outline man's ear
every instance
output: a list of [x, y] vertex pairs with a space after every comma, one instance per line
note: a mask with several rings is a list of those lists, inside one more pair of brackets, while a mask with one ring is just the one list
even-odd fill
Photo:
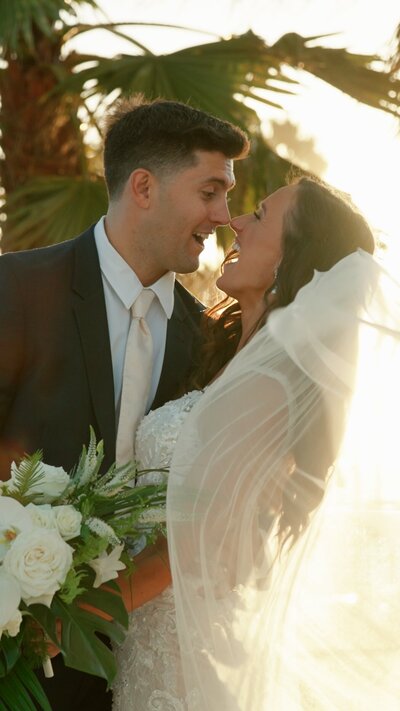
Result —
[[131, 196], [139, 207], [145, 209], [149, 206], [151, 194], [155, 183], [155, 176], [148, 170], [140, 168], [132, 172], [129, 179], [129, 188]]

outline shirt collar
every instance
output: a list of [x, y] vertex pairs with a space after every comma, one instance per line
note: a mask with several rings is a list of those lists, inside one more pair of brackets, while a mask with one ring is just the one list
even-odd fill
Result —
[[[105, 220], [103, 216], [95, 226], [94, 233], [102, 275], [116, 294], [126, 309], [130, 309], [143, 288], [142, 284], [134, 271], [115, 249], [109, 241], [105, 229]], [[168, 272], [149, 287], [154, 291], [168, 319], [172, 316], [174, 304], [174, 293], [175, 273]]]

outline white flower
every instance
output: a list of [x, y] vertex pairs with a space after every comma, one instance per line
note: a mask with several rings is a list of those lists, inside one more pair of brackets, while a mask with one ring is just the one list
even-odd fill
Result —
[[119, 540], [114, 530], [111, 526], [101, 519], [96, 517], [90, 517], [86, 520], [86, 524], [91, 531], [101, 538], [105, 538], [110, 545], [115, 545], [119, 544]]
[[140, 515], [138, 521], [139, 525], [162, 523], [166, 521], [166, 507], [159, 507], [157, 508], [150, 508], [143, 511]]
[[81, 530], [82, 514], [71, 505], [62, 505], [53, 507], [53, 510], [58, 531], [64, 540], [69, 540], [79, 535]]
[[42, 528], [35, 528], [31, 531], [19, 534], [4, 559], [4, 569], [16, 579], [20, 585], [22, 598], [27, 605], [37, 603], [49, 606], [56, 591], [61, 587], [72, 564], [73, 549], [65, 542], [56, 530], [49, 530]]
[[50, 504], [44, 504], [38, 505], [31, 503], [26, 506], [26, 510], [28, 511], [32, 519], [33, 524], [38, 527], [42, 528], [51, 529], [57, 529], [55, 514], [53, 509]]
[[[40, 462], [39, 469], [41, 476], [40, 480], [33, 484], [26, 493], [31, 496], [35, 496], [35, 500], [39, 503], [50, 503], [60, 496], [65, 490], [70, 483], [70, 479], [68, 475], [62, 467], [56, 467]], [[14, 461], [11, 465], [11, 478], [7, 483], [9, 492], [13, 492], [18, 490], [16, 479], [19, 470]]]
[[33, 527], [33, 523], [31, 517], [25, 507], [13, 498], [5, 496], [0, 496], [0, 562], [3, 560], [10, 547], [21, 532], [30, 531]]
[[1, 602], [0, 611], [0, 638], [5, 631], [11, 636], [18, 634], [22, 616], [18, 608], [21, 600], [21, 592], [20, 587], [16, 579], [5, 571], [3, 567], [0, 567], [0, 598]]
[[109, 555], [105, 551], [101, 553], [99, 557], [88, 562], [89, 566], [95, 571], [96, 577], [93, 585], [96, 589], [103, 583], [118, 577], [118, 571], [125, 569], [125, 564], [120, 561], [119, 558], [124, 547], [122, 543], [114, 548]]
[[1, 636], [1, 632], [7, 632], [9, 636], [14, 637], [19, 633], [20, 627], [22, 620], [22, 615], [20, 611], [16, 610], [14, 614], [10, 619], [8, 623], [0, 632], [0, 638]]

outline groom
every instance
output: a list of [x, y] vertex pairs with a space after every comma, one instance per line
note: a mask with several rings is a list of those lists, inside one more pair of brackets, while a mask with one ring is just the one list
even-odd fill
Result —
[[[227, 193], [234, 185], [233, 160], [244, 156], [249, 148], [245, 135], [235, 126], [178, 102], [157, 100], [148, 104], [141, 99], [120, 103], [107, 125], [104, 150], [104, 169], [109, 198], [108, 215], [77, 238], [55, 246], [23, 253], [6, 254], [0, 257], [0, 478], [7, 479], [11, 460], [41, 448], [45, 462], [69, 469], [77, 462], [83, 444], [88, 442], [89, 426], [93, 426], [98, 439], [104, 439], [105, 468], [116, 459], [116, 444], [123, 380], [125, 354], [133, 305], [144, 288], [151, 287], [153, 298], [146, 317], [153, 349], [150, 383], [140, 405], [142, 411], [160, 406], [176, 394], [192, 363], [198, 343], [198, 323], [202, 305], [175, 280], [174, 272], [189, 273], [197, 269], [205, 237], [228, 220]], [[60, 654], [55, 660], [55, 677], [44, 684], [54, 711], [110, 710], [111, 698], [102, 680], [64, 667]]]

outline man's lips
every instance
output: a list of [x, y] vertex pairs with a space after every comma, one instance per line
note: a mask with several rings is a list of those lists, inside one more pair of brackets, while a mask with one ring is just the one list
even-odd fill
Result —
[[203, 248], [204, 248], [204, 243], [207, 238], [208, 238], [210, 233], [194, 232], [192, 235], [196, 242]]
[[205, 246], [204, 243], [211, 233], [209, 232], [193, 232], [192, 235], [193, 238], [200, 250], [202, 252]]

